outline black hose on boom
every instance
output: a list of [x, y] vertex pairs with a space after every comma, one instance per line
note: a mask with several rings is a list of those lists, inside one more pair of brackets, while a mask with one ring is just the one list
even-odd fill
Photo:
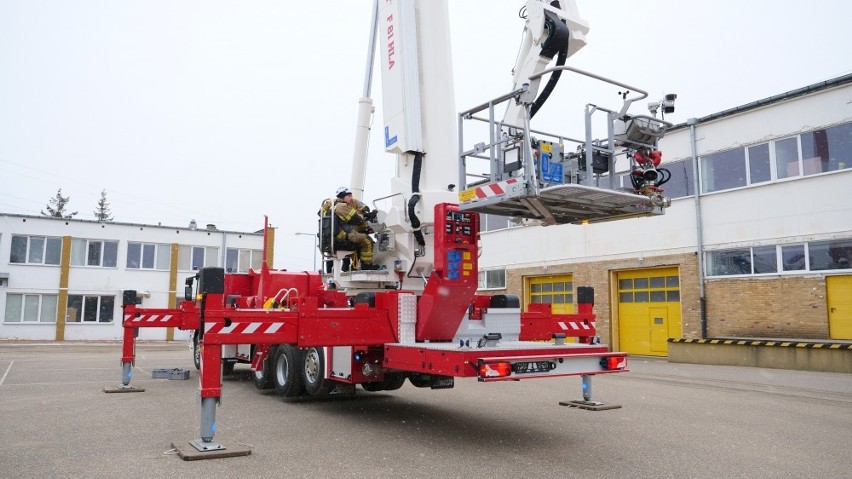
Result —
[[[562, 70], [557, 70], [552, 73], [547, 83], [539, 95], [531, 106], [530, 118], [534, 117], [537, 112], [549, 97], [558, 82], [562, 72]], [[556, 66], [563, 66], [567, 57], [567, 42], [566, 45], [562, 50], [560, 50], [557, 57]]]
[[[570, 36], [568, 28], [556, 15], [549, 11], [545, 11], [545, 24], [550, 33], [547, 39], [542, 46], [541, 56], [552, 58], [554, 54], [557, 54], [556, 66], [563, 66], [567, 58], [568, 45]], [[560, 69], [552, 73], [547, 83], [532, 105], [530, 113], [530, 118], [534, 117], [537, 112], [549, 97], [558, 82], [562, 72]], [[555, 2], [558, 8], [558, 2]]]
[[419, 184], [422, 165], [423, 153], [419, 152], [415, 152], [414, 161], [412, 171], [412, 196], [408, 202], [408, 212], [411, 225], [414, 230], [413, 233], [419, 246], [425, 246], [425, 239], [420, 229], [421, 223], [415, 212], [415, 205], [419, 202], [420, 196]]

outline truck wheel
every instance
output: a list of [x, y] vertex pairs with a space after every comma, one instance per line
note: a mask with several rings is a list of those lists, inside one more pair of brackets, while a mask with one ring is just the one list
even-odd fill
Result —
[[366, 391], [372, 392], [376, 392], [385, 390], [384, 383], [383, 381], [381, 382], [373, 382], [361, 383], [361, 387]]
[[306, 392], [313, 396], [327, 396], [331, 389], [332, 383], [325, 378], [325, 361], [323, 349], [318, 347], [311, 347], [304, 350], [304, 358], [302, 372], [302, 378]]
[[233, 374], [234, 368], [236, 363], [235, 362], [227, 361], [223, 361], [222, 364], [222, 376], [229, 376]]
[[197, 331], [193, 336], [193, 355], [194, 365], [197, 370], [200, 370], [201, 362], [201, 356], [200, 343], [198, 333]]
[[405, 383], [406, 377], [403, 373], [386, 373], [384, 382], [385, 390], [391, 391], [400, 389]]
[[272, 346], [267, 353], [267, 356], [261, 365], [260, 370], [256, 371], [253, 371], [253, 379], [256, 388], [260, 390], [266, 390], [274, 388], [273, 375], [273, 365], [276, 348]]
[[277, 394], [287, 397], [294, 397], [303, 394], [304, 389], [299, 372], [302, 357], [298, 348], [290, 345], [280, 345], [275, 352], [272, 373], [273, 383]]
[[430, 387], [434, 384], [435, 380], [433, 376], [426, 374], [420, 374], [416, 373], [409, 376], [409, 379], [412, 384], [413, 385], [418, 388], [425, 388]]

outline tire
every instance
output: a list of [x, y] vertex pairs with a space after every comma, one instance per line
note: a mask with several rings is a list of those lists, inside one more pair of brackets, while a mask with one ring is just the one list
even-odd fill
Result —
[[273, 366], [276, 347], [271, 347], [267, 352], [267, 356], [261, 365], [260, 370], [254, 371], [252, 375], [255, 387], [259, 390], [268, 390], [274, 388], [273, 375]]
[[426, 374], [412, 374], [409, 378], [409, 380], [415, 387], [420, 388], [424, 388], [431, 387], [434, 383], [434, 377], [430, 375]]
[[236, 362], [230, 361], [222, 361], [222, 376], [229, 376], [233, 374], [234, 369]]
[[379, 382], [361, 383], [361, 387], [365, 390], [370, 392], [387, 391], [397, 390], [405, 384], [406, 376], [402, 373], [385, 373], [383, 381]]
[[304, 350], [302, 372], [301, 377], [304, 384], [305, 391], [312, 396], [327, 396], [332, 388], [333, 384], [325, 378], [325, 359], [322, 347], [312, 347]]
[[290, 345], [280, 345], [275, 351], [273, 365], [271, 369], [273, 383], [276, 393], [284, 397], [295, 397], [304, 394], [304, 388], [300, 372], [302, 368], [302, 356], [299, 349]]
[[193, 355], [194, 365], [197, 370], [200, 370], [201, 364], [201, 354], [199, 336], [197, 330], [193, 337]]
[[385, 390], [384, 383], [383, 381], [381, 382], [369, 382], [360, 384], [362, 388], [366, 391], [371, 392], [377, 392]]
[[406, 376], [402, 373], [386, 373], [384, 382], [385, 390], [389, 391], [398, 390], [405, 384]]

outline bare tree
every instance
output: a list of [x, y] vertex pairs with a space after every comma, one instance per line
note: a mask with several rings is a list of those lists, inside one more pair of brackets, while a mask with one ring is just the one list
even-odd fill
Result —
[[40, 213], [44, 216], [69, 219], [78, 214], [77, 210], [70, 213], [66, 213], [66, 208], [70, 200], [70, 196], [63, 197], [61, 193], [61, 187], [57, 192], [55, 197], [51, 198], [46, 206], [47, 213], [43, 209]]
[[99, 202], [98, 201], [96, 210], [93, 212], [98, 222], [103, 222], [111, 221], [114, 219], [111, 215], [110, 205], [106, 197], [106, 193], [105, 189], [101, 191]]

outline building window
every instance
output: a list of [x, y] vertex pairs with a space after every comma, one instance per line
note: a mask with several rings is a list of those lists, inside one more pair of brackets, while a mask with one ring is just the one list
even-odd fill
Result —
[[[692, 159], [687, 159], [661, 165], [661, 166], [671, 172], [671, 177], [669, 181], [662, 186], [667, 197], [672, 199], [694, 195], [694, 178], [693, 163]], [[627, 184], [626, 186], [630, 186], [630, 180], [626, 178]]]
[[4, 319], [5, 323], [54, 323], [56, 320], [57, 304], [57, 295], [37, 294], [17, 294], [9, 293], [6, 297], [6, 307]]
[[798, 245], [785, 245], [781, 247], [782, 261], [782, 265], [783, 271], [802, 271], [807, 269], [805, 249], [805, 245], [802, 244]]
[[752, 254], [753, 274], [760, 274], [777, 273], [777, 263], [776, 246], [766, 246], [762, 247], [756, 247], [752, 248]]
[[749, 176], [750, 184], [753, 184], [771, 181], [771, 168], [769, 148], [769, 144], [765, 143], [750, 147], [746, 149], [749, 167]]
[[505, 269], [480, 271], [478, 277], [478, 283], [479, 281], [478, 289], [505, 289], [506, 285], [506, 273]]
[[496, 215], [484, 214], [480, 215], [481, 225], [481, 231], [493, 231], [501, 229], [505, 229], [510, 227], [508, 217]]
[[802, 134], [801, 139], [801, 147], [803, 162], [804, 175], [809, 175], [831, 171], [852, 168], [852, 123], [845, 124]]
[[111, 296], [77, 295], [69, 295], [68, 298], [66, 322], [96, 322], [103, 323], [112, 322], [114, 317], [115, 297]]
[[571, 275], [537, 278], [531, 278], [529, 286], [529, 303], [536, 304], [573, 305], [573, 283]]
[[107, 241], [80, 239], [73, 239], [71, 247], [71, 266], [78, 266], [116, 267], [117, 259], [118, 242], [112, 241]]
[[30, 236], [19, 236], [13, 235], [10, 254], [10, 263], [19, 263], [55, 265], [59, 265], [61, 256], [62, 243], [60, 238], [54, 237]]
[[722, 152], [702, 157], [701, 162], [702, 191], [706, 193], [746, 186], [746, 165], [744, 149], [739, 147], [739, 149]]
[[171, 256], [171, 249], [170, 245], [164, 244], [138, 243], [128, 242], [127, 261], [127, 269], [143, 269], [170, 270]]
[[521, 225], [518, 223], [505, 216], [498, 215], [480, 214], [480, 223], [481, 231], [492, 231], [517, 227]]
[[620, 303], [639, 303], [680, 302], [680, 294], [679, 277], [675, 275], [667, 275], [661, 274], [657, 276], [649, 276], [653, 273], [645, 273], [650, 275], [646, 277], [623, 278], [619, 278], [618, 287], [618, 295]]
[[213, 267], [217, 265], [218, 261], [218, 247], [183, 246], [183, 245], [179, 247], [178, 260], [178, 269], [182, 271], [193, 271], [198, 270], [204, 267]]
[[739, 275], [751, 274], [751, 248], [743, 248], [741, 249], [733, 249], [707, 252], [708, 267], [707, 270], [709, 276]]
[[706, 253], [708, 276], [751, 275], [787, 273], [844, 269], [852, 269], [852, 239], [840, 239], [836, 240], [810, 242], [805, 244], [773, 245], [710, 251]]
[[[702, 192], [706, 193], [767, 182], [776, 179], [792, 178], [852, 168], [852, 122], [825, 129], [817, 130], [783, 139], [705, 156], [701, 158]], [[748, 179], [744, 172], [747, 164]], [[671, 193], [670, 197], [678, 197]]]
[[776, 171], [778, 179], [800, 176], [799, 157], [798, 136], [774, 142], [775, 152]]
[[261, 269], [262, 257], [262, 250], [257, 250], [229, 248], [226, 251], [226, 272], [231, 273], [247, 273], [250, 269], [257, 270]]
[[852, 268], [852, 239], [847, 239], [843, 240], [837, 240], [813, 242], [808, 244], [810, 267], [811, 270], [824, 270], [847, 269]]

